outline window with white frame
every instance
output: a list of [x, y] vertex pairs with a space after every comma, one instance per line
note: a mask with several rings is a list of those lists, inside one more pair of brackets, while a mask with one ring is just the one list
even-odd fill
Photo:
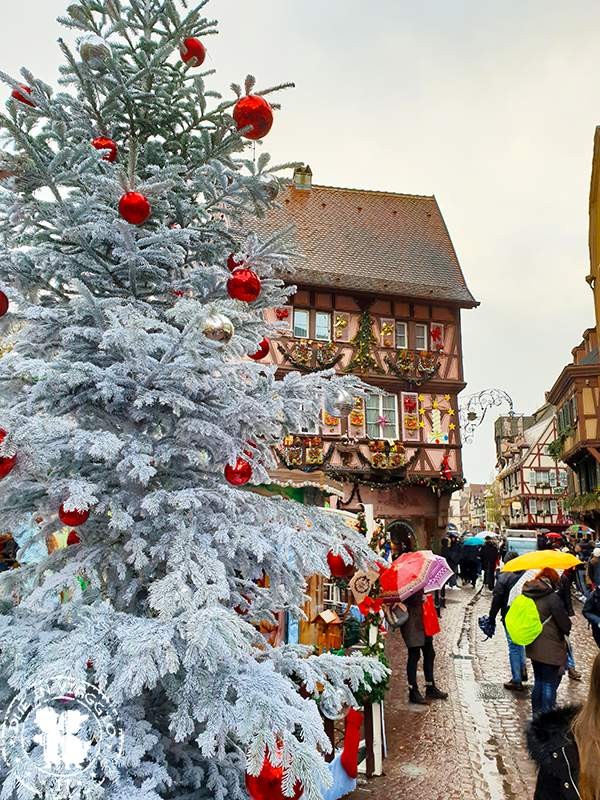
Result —
[[315, 339], [321, 341], [331, 341], [331, 316], [330, 312], [316, 311], [315, 314]]
[[536, 477], [536, 472], [532, 470], [532, 471], [529, 472], [529, 484], [533, 486], [535, 486], [537, 482]]
[[396, 321], [395, 326], [395, 343], [396, 349], [403, 350], [408, 349], [408, 327], [406, 322]]
[[309, 310], [295, 309], [294, 310], [293, 329], [294, 337], [307, 339], [309, 337]]
[[562, 469], [559, 472], [559, 482], [561, 486], [566, 487], [568, 484], [568, 474], [566, 470]]
[[537, 506], [537, 500], [535, 499], [530, 499], [529, 502], [529, 514], [533, 515], [537, 515], [538, 511]]
[[387, 439], [398, 439], [397, 410], [397, 396], [393, 394], [385, 394], [380, 395], [372, 394], [368, 394], [365, 399], [366, 425], [366, 432], [368, 437], [376, 439], [386, 438]]
[[552, 470], [549, 475], [549, 482], [551, 487], [556, 487], [558, 482], [556, 471]]
[[417, 323], [419, 324], [415, 324], [415, 350], [428, 350], [428, 325]]
[[553, 517], [558, 515], [558, 504], [556, 500], [550, 500], [550, 513]]
[[550, 485], [550, 475], [548, 470], [537, 470], [536, 481], [538, 485]]

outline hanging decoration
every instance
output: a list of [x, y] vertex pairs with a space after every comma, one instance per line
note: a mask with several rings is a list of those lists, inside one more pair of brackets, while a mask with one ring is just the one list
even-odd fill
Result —
[[92, 66], [98, 67], [111, 56], [111, 50], [106, 40], [96, 34], [88, 34], [81, 39], [79, 46], [79, 52], [82, 60]]
[[230, 254], [227, 260], [227, 269], [232, 272], [237, 268], [242, 267], [245, 262], [242, 260], [237, 261], [234, 254]]
[[98, 150], [104, 150], [108, 151], [102, 157], [101, 159], [112, 163], [116, 160], [118, 153], [118, 145], [111, 139], [105, 136], [101, 136], [94, 139], [92, 142], [93, 147]]
[[444, 325], [437, 323], [431, 323], [430, 328], [430, 337], [432, 349], [438, 352], [442, 352], [444, 348]]
[[350, 549], [346, 545], [345, 549], [350, 557], [350, 562], [345, 561], [341, 554], [335, 554], [331, 550], [327, 555], [327, 561], [332, 577], [340, 579], [351, 577], [355, 570], [355, 563]]
[[253, 354], [249, 356], [252, 360], [256, 361], [260, 361], [268, 356], [270, 351], [270, 341], [266, 336], [260, 343], [257, 351]]
[[443, 479], [449, 481], [453, 479], [453, 473], [450, 464], [449, 455], [447, 452], [443, 457], [441, 464], [440, 472]]
[[79, 544], [81, 540], [76, 530], [71, 530], [68, 535], [66, 541], [67, 546]]
[[354, 408], [354, 397], [346, 389], [340, 388], [333, 395], [325, 394], [324, 405], [325, 411], [333, 417], [342, 418], [348, 417]]
[[258, 776], [254, 776], [247, 773], [245, 778], [246, 788], [251, 800], [299, 800], [304, 792], [303, 785], [299, 782], [296, 783], [293, 796], [284, 795], [282, 786], [283, 782], [283, 768], [281, 765], [277, 766], [272, 765], [267, 754], [265, 757], [261, 771]]
[[180, 48], [180, 54], [183, 61], [191, 67], [196, 67], [200, 66], [204, 63], [206, 56], [206, 48], [199, 38], [189, 37], [184, 40]]
[[252, 479], [252, 467], [248, 462], [240, 457], [239, 456], [234, 466], [227, 464], [224, 471], [225, 478], [230, 484], [237, 487], [247, 484]]
[[259, 297], [261, 290], [261, 280], [251, 269], [241, 268], [235, 270], [227, 283], [227, 290], [230, 297], [248, 303], [255, 301]]
[[227, 343], [231, 340], [235, 332], [233, 324], [229, 318], [223, 314], [215, 312], [209, 315], [204, 321], [202, 327], [202, 332], [207, 339], [218, 342]]
[[141, 225], [147, 221], [151, 214], [151, 206], [148, 200], [143, 194], [131, 190], [121, 197], [119, 204], [119, 213], [129, 224]]
[[233, 112], [233, 117], [237, 127], [238, 131], [243, 131], [242, 136], [247, 139], [256, 140], [263, 138], [269, 133], [273, 123], [273, 112], [271, 107], [265, 99], [257, 95], [247, 95], [239, 99], [235, 105]]
[[26, 95], [32, 95], [32, 88], [25, 84], [19, 84], [19, 88], [14, 88], [11, 93], [11, 97], [16, 100], [23, 104], [27, 105], [31, 107], [35, 107], [35, 102]]
[[354, 346], [354, 350], [353, 355], [346, 369], [347, 372], [357, 371], [362, 372], [374, 371], [375, 372], [383, 372], [378, 364], [377, 359], [374, 353], [374, 348], [378, 343], [377, 339], [373, 331], [373, 318], [367, 309], [361, 313], [358, 332], [351, 342]]
[[418, 441], [420, 437], [419, 434], [420, 422], [419, 418], [418, 397], [417, 393], [410, 393], [402, 392], [401, 398], [403, 439], [410, 441]]
[[[0, 456], [0, 479], [5, 478], [13, 469], [17, 461], [17, 456], [15, 454], [8, 456]], [[7, 435], [5, 430], [0, 428], [0, 444], [3, 442]]]
[[0, 318], [6, 315], [9, 309], [9, 300], [6, 294], [2, 291], [0, 291]]
[[65, 525], [71, 527], [77, 527], [85, 523], [89, 517], [89, 510], [83, 510], [77, 509], [67, 510], [64, 508], [64, 504], [61, 504], [58, 515], [61, 522]]

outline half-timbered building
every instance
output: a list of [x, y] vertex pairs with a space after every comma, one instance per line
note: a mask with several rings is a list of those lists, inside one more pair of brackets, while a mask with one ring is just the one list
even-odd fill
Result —
[[556, 439], [557, 430], [553, 407], [547, 404], [531, 416], [521, 417], [522, 425], [514, 424], [519, 418], [513, 420], [512, 430], [517, 432], [511, 436], [505, 436], [499, 444], [500, 454], [498, 479], [501, 489], [503, 519], [507, 528], [539, 530], [544, 528], [556, 532], [564, 531], [570, 522], [563, 507], [568, 488], [568, 475], [566, 465], [553, 457], [551, 445]]
[[339, 506], [355, 511], [364, 503], [373, 504], [375, 515], [385, 517], [393, 536], [413, 546], [425, 546], [446, 527], [450, 494], [463, 485], [463, 477], [457, 396], [465, 386], [462, 361], [461, 311], [477, 305], [467, 285], [435, 197], [312, 185], [310, 170], [300, 169], [267, 222], [272, 229], [294, 228], [294, 245], [301, 254], [294, 277], [298, 287], [289, 304], [272, 312], [270, 319], [280, 325], [281, 335], [272, 341], [270, 357], [282, 373], [292, 370], [304, 372], [332, 368], [343, 374], [353, 373], [380, 391], [357, 400], [347, 417], [335, 417], [324, 411], [320, 420], [307, 420], [306, 429], [289, 434], [279, 450], [280, 469], [301, 482], [309, 474], [343, 486]]

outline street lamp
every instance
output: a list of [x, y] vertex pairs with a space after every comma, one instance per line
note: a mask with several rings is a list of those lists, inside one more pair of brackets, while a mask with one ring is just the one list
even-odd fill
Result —
[[483, 390], [464, 399], [459, 406], [459, 418], [462, 440], [467, 443], [472, 443], [475, 429], [481, 425], [489, 409], [493, 407], [498, 407], [504, 404], [508, 406], [510, 416], [514, 416], [513, 400], [505, 391], [493, 388]]

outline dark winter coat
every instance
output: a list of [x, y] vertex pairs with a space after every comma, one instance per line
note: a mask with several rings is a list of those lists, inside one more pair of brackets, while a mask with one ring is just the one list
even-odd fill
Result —
[[560, 578], [558, 594], [563, 603], [568, 614], [571, 618], [575, 614], [572, 599], [572, 586], [574, 579], [574, 569], [569, 569], [564, 571]]
[[484, 570], [496, 567], [499, 557], [498, 548], [491, 542], [485, 542], [481, 549], [480, 559]]
[[522, 576], [524, 572], [500, 572], [497, 578], [492, 595], [492, 601], [489, 614], [489, 618], [494, 622], [499, 612], [503, 623], [508, 611], [509, 605], [509, 598], [511, 590]]
[[590, 624], [593, 636], [596, 643], [600, 648], [600, 587], [599, 587], [587, 597], [582, 610], [583, 615]]
[[523, 590], [523, 595], [534, 600], [541, 620], [544, 624], [541, 634], [526, 649], [527, 656], [531, 659], [545, 664], [557, 666], [564, 666], [567, 658], [567, 645], [565, 637], [571, 632], [571, 621], [562, 601], [549, 582], [542, 580], [533, 580], [526, 583]]
[[600, 558], [594, 557], [588, 562], [587, 569], [588, 577], [591, 582], [596, 586], [600, 585]]
[[527, 733], [528, 746], [530, 755], [537, 764], [539, 770], [534, 800], [581, 800], [577, 787], [579, 778], [579, 757], [576, 745], [571, 732], [571, 724], [579, 708], [571, 706], [563, 708], [558, 708], [546, 713], [536, 716], [529, 726]]
[[407, 648], [416, 647], [423, 647], [425, 643], [425, 635], [423, 623], [423, 605], [424, 595], [423, 591], [419, 591], [404, 601], [408, 614], [408, 619], [401, 629], [401, 632]]

